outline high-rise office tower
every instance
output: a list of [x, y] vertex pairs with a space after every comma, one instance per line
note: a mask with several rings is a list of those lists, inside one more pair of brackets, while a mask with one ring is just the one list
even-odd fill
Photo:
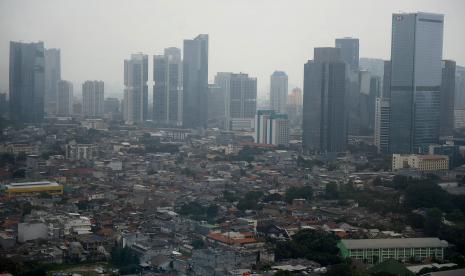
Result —
[[454, 109], [458, 109], [462, 110], [465, 109], [465, 67], [456, 65], [456, 71], [455, 96], [455, 100]]
[[214, 83], [216, 87], [219, 87], [224, 98], [224, 105], [223, 107], [224, 109], [225, 125], [228, 130], [229, 128], [231, 118], [230, 113], [230, 93], [231, 75], [234, 73], [228, 72], [218, 72], [215, 77]]
[[288, 146], [289, 142], [289, 122], [288, 118], [286, 114], [278, 114], [273, 110], [258, 110], [255, 119], [255, 142], [262, 144], [271, 144], [275, 145]]
[[257, 88], [257, 79], [249, 77], [248, 74], [241, 73], [235, 74], [230, 75], [229, 107], [229, 113], [230, 117], [229, 128], [232, 130], [249, 130], [253, 129], [256, 110]]
[[348, 69], [355, 71], [359, 69], [359, 40], [360, 39], [356, 38], [344, 37], [346, 38], [340, 38], [335, 40], [335, 42], [336, 48], [340, 48], [341, 50], [341, 56], [342, 60], [348, 64]]
[[8, 109], [7, 94], [5, 93], [1, 93], [0, 91], [0, 118], [7, 118], [8, 114]]
[[160, 124], [178, 126], [182, 125], [182, 70], [181, 50], [177, 48], [172, 47], [164, 50], [164, 55], [157, 55], [153, 57], [153, 78], [155, 83], [153, 89], [153, 117], [154, 121]]
[[359, 67], [361, 70], [365, 70], [370, 71], [371, 75], [376, 76], [381, 78], [383, 77], [384, 69], [384, 62], [386, 62], [382, 59], [374, 58], [360, 58], [359, 61]]
[[59, 80], [57, 83], [57, 99], [56, 114], [59, 116], [68, 116], [72, 115], [73, 97], [73, 86], [71, 82], [63, 80]]
[[361, 135], [360, 131], [362, 130], [360, 112], [360, 99], [361, 101], [359, 78], [359, 38], [344, 37], [346, 38], [339, 38], [335, 40], [335, 47], [340, 49], [341, 53], [341, 59], [347, 64], [346, 69], [346, 110], [348, 118], [348, 132], [352, 135]]
[[303, 95], [302, 91], [300, 88], [296, 87], [296, 88], [292, 89], [291, 93], [288, 96], [287, 114], [288, 116], [289, 122], [292, 127], [299, 127], [299, 129], [302, 125], [302, 115]]
[[44, 98], [45, 108], [45, 112], [48, 114], [55, 114], [57, 106], [57, 84], [60, 79], [61, 81], [61, 66], [60, 49], [45, 49], [45, 94]]
[[375, 114], [376, 98], [380, 97], [381, 81], [378, 76], [373, 76], [370, 71], [363, 70], [359, 70], [359, 85], [360, 89], [359, 100], [359, 135], [365, 136], [369, 136], [373, 135], [375, 120]]
[[191, 128], [205, 128], [207, 124], [207, 99], [206, 99], [208, 91], [208, 34], [202, 34], [193, 39], [184, 40], [183, 65], [183, 126]]
[[309, 60], [304, 67], [304, 89], [303, 112], [303, 147], [305, 151], [322, 152], [338, 152], [346, 149], [347, 139], [345, 103], [346, 81], [346, 64], [341, 58], [339, 48], [327, 48], [314, 48], [314, 60]]
[[207, 100], [208, 104], [208, 125], [214, 127], [225, 128], [225, 99], [223, 94], [224, 90], [220, 87], [215, 84], [210, 84], [208, 94]]
[[148, 107], [148, 87], [147, 83], [148, 79], [148, 56], [141, 53], [136, 54], [132, 54], [130, 59], [124, 61], [124, 83], [125, 87], [124, 92], [124, 101], [123, 105], [124, 113], [124, 120], [126, 124], [138, 124], [142, 123], [147, 119]]
[[388, 146], [389, 148], [389, 116], [390, 112], [389, 105], [389, 98], [378, 97], [376, 100], [374, 125], [374, 143], [377, 148], [379, 153], [388, 153], [389, 151]]
[[375, 101], [371, 102], [370, 87], [371, 73], [365, 70], [361, 70], [359, 73], [359, 107], [358, 111], [359, 125], [359, 135], [370, 135], [372, 128], [370, 124], [371, 120], [370, 116], [374, 117], [374, 113], [370, 114], [371, 103], [374, 110]]
[[391, 76], [391, 61], [389, 60], [385, 60], [387, 61], [384, 61], [383, 83], [382, 92], [382, 97], [385, 98], [389, 99], [390, 98], [390, 94]]
[[288, 92], [288, 77], [286, 73], [282, 71], [274, 71], [270, 78], [270, 101], [271, 109], [278, 113], [284, 114], [288, 112], [286, 112]]
[[288, 97], [288, 105], [294, 107], [302, 107], [303, 96], [302, 91], [300, 88], [296, 87], [292, 89], [292, 90]]
[[442, 60], [442, 75], [440, 95], [440, 136], [452, 136], [454, 127], [454, 102], [455, 92], [456, 62], [451, 60]]
[[390, 144], [389, 148], [392, 153], [403, 153], [418, 152], [422, 147], [438, 142], [439, 135], [440, 109], [441, 66], [443, 38], [443, 15], [426, 13], [402, 13], [392, 15], [391, 74], [390, 97]]
[[10, 118], [12, 121], [24, 123], [37, 123], [42, 121], [44, 116], [44, 89], [45, 91], [44, 47], [43, 42], [32, 43], [14, 42], [10, 42], [9, 78], [9, 86]]
[[104, 81], [85, 81], [82, 86], [82, 115], [86, 117], [102, 117], [104, 109], [103, 110], [104, 98]]

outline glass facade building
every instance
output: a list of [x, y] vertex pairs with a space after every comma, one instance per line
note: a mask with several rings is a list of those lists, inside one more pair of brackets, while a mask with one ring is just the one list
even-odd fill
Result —
[[207, 34], [202, 34], [193, 39], [184, 40], [183, 65], [183, 126], [190, 128], [205, 128], [207, 125], [207, 109], [208, 79], [208, 42], [209, 38]]
[[426, 13], [403, 14], [393, 14], [392, 23], [391, 66], [390, 99], [390, 152], [395, 153], [406, 153], [415, 152], [424, 145], [437, 143], [439, 136], [440, 106], [441, 66], [443, 34], [443, 15]]
[[42, 121], [44, 117], [44, 105], [45, 83], [44, 48], [43, 42], [32, 43], [14, 42], [10, 42], [9, 78], [9, 88], [10, 94], [9, 98], [10, 108], [10, 119], [15, 122], [28, 123], [37, 123]]
[[345, 104], [346, 94], [346, 63], [340, 58], [340, 48], [315, 48], [314, 59], [309, 61], [304, 65], [303, 126], [303, 147], [306, 152], [336, 152], [345, 151], [347, 144], [347, 120]]

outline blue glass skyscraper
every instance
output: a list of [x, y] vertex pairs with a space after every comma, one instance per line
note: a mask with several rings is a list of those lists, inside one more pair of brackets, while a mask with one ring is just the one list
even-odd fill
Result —
[[440, 103], [441, 69], [443, 37], [443, 24], [444, 16], [439, 14], [421, 13], [404, 13], [400, 14], [393, 14], [392, 19], [391, 71], [390, 94], [390, 152], [395, 153], [407, 153], [416, 152], [423, 146], [430, 144], [437, 143], [439, 136]]

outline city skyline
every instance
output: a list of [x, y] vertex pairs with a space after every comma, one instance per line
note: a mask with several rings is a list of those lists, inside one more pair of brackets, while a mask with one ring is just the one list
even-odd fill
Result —
[[[75, 4], [73, 10], [79, 15], [84, 7], [92, 7], [84, 12], [89, 21], [98, 23], [91, 26], [83, 21], [73, 13], [66, 10], [62, 3], [53, 1], [41, 1], [40, 7], [31, 1], [26, 9], [23, 1], [4, 1], [0, 6], [6, 6], [0, 9], [1, 16], [0, 33], [5, 34], [0, 37], [0, 56], [8, 55], [9, 41], [44, 41], [44, 48], [61, 48], [62, 70], [63, 78], [71, 81], [79, 89], [81, 83], [88, 79], [100, 79], [105, 81], [109, 95], [122, 97], [124, 88], [122, 80], [121, 60], [135, 52], [143, 52], [148, 55], [162, 54], [164, 48], [175, 46], [181, 48], [183, 39], [202, 33], [210, 34], [209, 83], [213, 83], [213, 78], [216, 72], [227, 71], [248, 73], [257, 77], [258, 98], [263, 99], [269, 95], [269, 75], [276, 70], [285, 71], [289, 76], [289, 88], [302, 85], [301, 61], [312, 59], [312, 48], [331, 44], [334, 39], [348, 36], [360, 39], [360, 57], [367, 57], [388, 59], [390, 55], [390, 14], [400, 11], [413, 12], [418, 10], [445, 14], [444, 59], [453, 59], [460, 65], [465, 64], [465, 54], [460, 50], [465, 38], [460, 35], [460, 24], [465, 12], [464, 4], [459, 1], [408, 1], [392, 1], [375, 5], [367, 1], [351, 1], [352, 10], [370, 8], [376, 17], [346, 14], [344, 7], [350, 3], [334, 1], [325, 4], [297, 2], [292, 5], [274, 2], [268, 10], [262, 10], [262, 0], [246, 4], [250, 8], [243, 14], [244, 22], [240, 23], [241, 32], [231, 32], [236, 26], [227, 22], [230, 10], [237, 11], [242, 10], [245, 2], [226, 3], [221, 5], [207, 1], [200, 1], [198, 5], [187, 3], [177, 11], [173, 9], [180, 5], [152, 3], [144, 10], [134, 7], [141, 17], [149, 16], [148, 11], [153, 10], [157, 12], [176, 11], [176, 16], [168, 19], [177, 32], [169, 32], [154, 21], [137, 21], [129, 20], [124, 26], [105, 15], [111, 12], [118, 14], [125, 11], [126, 3], [112, 1], [112, 8], [107, 7], [107, 2], [101, 1], [97, 4], [83, 1]], [[0, 59], [0, 90], [6, 92], [8, 88], [7, 72], [8, 64], [6, 59]], [[280, 11], [290, 15], [287, 20], [277, 22], [274, 18]], [[257, 12], [265, 15], [262, 24], [252, 20]], [[192, 9], [200, 12], [194, 17], [181, 17]], [[318, 31], [317, 27], [301, 28], [301, 26], [318, 26], [326, 23], [324, 32]], [[34, 20], [41, 20], [40, 29], [33, 25], [25, 23]], [[331, 19], [343, 20], [345, 25], [331, 23]], [[304, 11], [314, 11], [315, 16], [305, 16]], [[16, 19], [24, 16], [30, 19], [23, 22]], [[129, 28], [138, 29], [132, 34], [127, 32]], [[57, 15], [50, 12], [52, 10], [61, 10]], [[218, 24], [207, 24], [213, 19]], [[207, 17], [206, 10], [214, 12]], [[370, 24], [364, 24], [368, 17]], [[61, 26], [55, 26], [58, 19]], [[149, 80], [148, 86], [152, 86], [153, 82]], [[80, 58], [85, 54], [89, 59]], [[123, 39], [130, 34], [131, 39]], [[253, 58], [254, 62], [244, 62]], [[262, 35], [254, 37], [257, 32]], [[298, 16], [290, 16], [295, 12]], [[45, 16], [50, 20], [42, 20]], [[275, 37], [280, 37], [278, 42]]]
[[[138, 275], [207, 276], [260, 275], [266, 276], [315, 275], [465, 275], [465, 88], [465, 23], [465, 0], [349, 0], [291, 0], [218, 0], [58, 1], [0, 0], [0, 213], [0, 275]], [[5, 71], [2, 56], [9, 62]]]

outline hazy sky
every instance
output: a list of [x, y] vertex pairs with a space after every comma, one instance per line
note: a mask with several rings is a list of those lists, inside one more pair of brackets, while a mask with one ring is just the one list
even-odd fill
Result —
[[[211, 81], [217, 71], [244, 72], [258, 78], [259, 96], [263, 97], [268, 93], [269, 77], [274, 70], [282, 70], [288, 72], [290, 85], [302, 87], [303, 64], [313, 57], [313, 47], [334, 46], [334, 38], [349, 36], [360, 38], [360, 56], [387, 59], [390, 55], [391, 13], [400, 11], [409, 12], [421, 11], [445, 14], [444, 49], [444, 58], [456, 60], [458, 64], [465, 65], [465, 0], [459, 0], [282, 0], [164, 0], [132, 1], [102, 0], [29, 0], [0, 0], [0, 90], [8, 91], [9, 41], [44, 41], [46, 48], [61, 48], [62, 78], [73, 82], [79, 94], [82, 81], [90, 79], [105, 80], [106, 92], [123, 93], [123, 60], [132, 53], [143, 52], [150, 55], [149, 67], [152, 67], [152, 55], [162, 53], [164, 48], [173, 46], [181, 48], [183, 39], [195, 37], [199, 33], [210, 34], [209, 55], [209, 77]], [[149, 79], [153, 76], [149, 68]]]

